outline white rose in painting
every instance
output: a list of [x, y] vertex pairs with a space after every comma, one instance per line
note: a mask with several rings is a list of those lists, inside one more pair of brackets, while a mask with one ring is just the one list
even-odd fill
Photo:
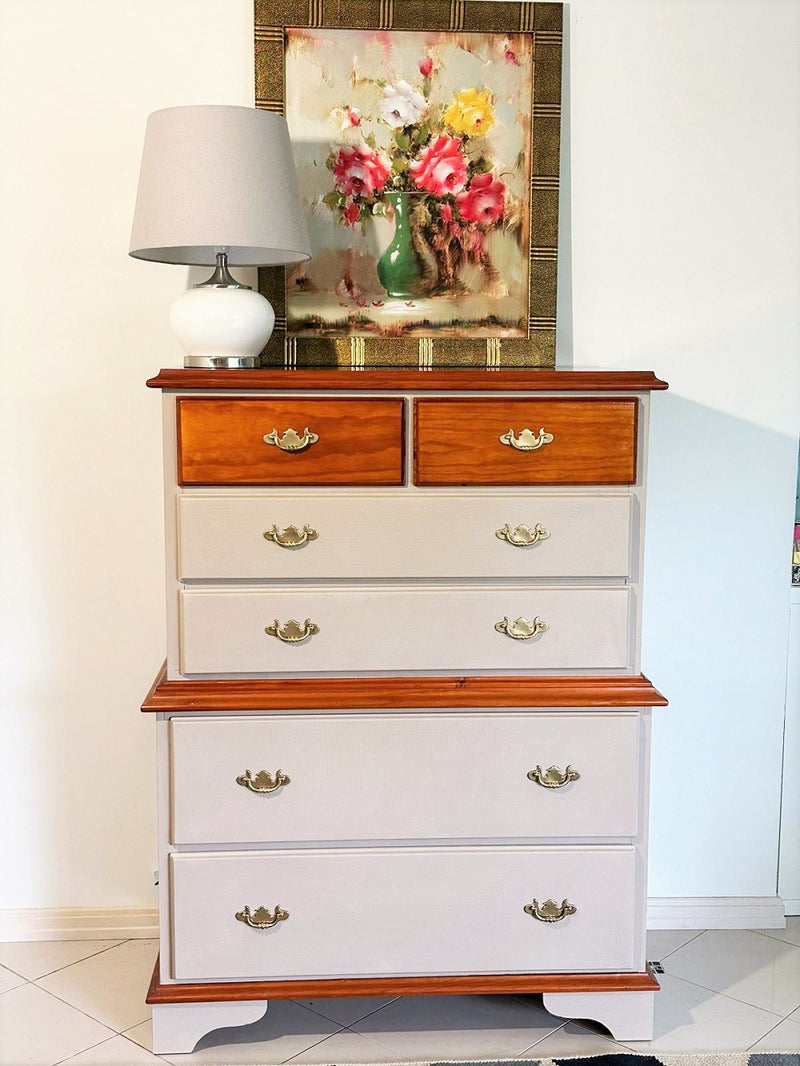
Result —
[[380, 108], [381, 116], [389, 126], [396, 129], [415, 124], [420, 120], [427, 106], [425, 98], [406, 81], [400, 80], [394, 85], [388, 85], [384, 88]]

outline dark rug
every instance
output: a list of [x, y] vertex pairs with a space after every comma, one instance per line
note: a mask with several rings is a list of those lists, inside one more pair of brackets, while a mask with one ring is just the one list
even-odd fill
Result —
[[403, 1064], [403, 1066], [800, 1066], [800, 1051], [796, 1052], [766, 1053], [732, 1052], [686, 1054], [666, 1052], [658, 1055], [627, 1053], [572, 1057], [557, 1056], [552, 1058], [501, 1060], [472, 1060], [460, 1062], [444, 1061], [421, 1064]]
[[[800, 1052], [759, 1053], [739, 1052], [677, 1053], [663, 1052], [658, 1055], [633, 1053], [603, 1054], [588, 1056], [561, 1056], [532, 1059], [490, 1060], [432, 1060], [421, 1062], [408, 1062], [399, 1060], [389, 1066], [800, 1066]], [[387, 1066], [389, 1059], [381, 1062], [352, 1064], [325, 1063], [325, 1066]]]

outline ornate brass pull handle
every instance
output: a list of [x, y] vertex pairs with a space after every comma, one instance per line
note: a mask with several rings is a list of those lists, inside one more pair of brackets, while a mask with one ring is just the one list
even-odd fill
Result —
[[561, 788], [571, 782], [579, 779], [581, 775], [568, 764], [564, 773], [555, 766], [551, 766], [544, 772], [539, 764], [526, 774], [528, 778], [543, 787], [551, 789]]
[[277, 619], [271, 624], [265, 627], [265, 633], [274, 636], [282, 642], [292, 644], [299, 643], [320, 631], [319, 626], [307, 618], [302, 626], [296, 620], [291, 619], [282, 624]]
[[540, 541], [548, 539], [551, 535], [549, 530], [543, 527], [539, 522], [532, 529], [526, 524], [519, 524], [512, 530], [509, 524], [496, 531], [496, 537], [518, 547], [525, 547], [535, 544]]
[[291, 524], [280, 531], [275, 524], [263, 534], [264, 538], [272, 541], [283, 548], [296, 548], [318, 538], [319, 533], [307, 524], [303, 526], [302, 530]]
[[560, 906], [552, 899], [546, 900], [543, 904], [539, 904], [538, 900], [534, 899], [531, 903], [525, 905], [523, 909], [525, 913], [538, 920], [547, 923], [551, 923], [563, 920], [567, 916], [577, 913], [577, 908], [565, 898]]
[[237, 776], [236, 783], [256, 793], [271, 793], [290, 783], [290, 778], [279, 769], [275, 773], [274, 779], [267, 771], [263, 770], [254, 775], [248, 769], [241, 775]]
[[289, 912], [283, 910], [280, 906], [276, 906], [272, 914], [265, 907], [258, 907], [252, 914], [248, 905], [234, 915], [236, 919], [255, 929], [268, 929], [289, 918]]
[[280, 437], [276, 428], [262, 438], [265, 443], [276, 446], [284, 452], [299, 452], [309, 447], [319, 440], [318, 434], [311, 432], [307, 426], [301, 435], [291, 428], [287, 428]]
[[517, 640], [528, 640], [548, 630], [548, 624], [537, 616], [531, 622], [521, 617], [517, 618], [513, 623], [506, 617], [494, 626], [495, 630]]
[[512, 429], [498, 438], [500, 442], [521, 451], [530, 451], [537, 450], [553, 441], [554, 436], [541, 427], [537, 436], [532, 430], [524, 428], [517, 437]]

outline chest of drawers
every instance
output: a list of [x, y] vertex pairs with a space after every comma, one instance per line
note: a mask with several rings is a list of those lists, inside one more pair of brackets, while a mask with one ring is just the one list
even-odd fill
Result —
[[640, 671], [639, 648], [648, 394], [665, 386], [648, 372], [164, 371], [150, 383], [164, 395], [168, 642], [166, 666], [143, 706], [157, 717], [159, 759], [161, 951], [150, 991], [156, 1052], [187, 1052], [208, 1029], [254, 1020], [271, 998], [455, 992], [544, 992], [547, 1009], [563, 1016], [597, 1018], [623, 1039], [650, 1035], [655, 982], [645, 962], [646, 846], [650, 709], [665, 702]]

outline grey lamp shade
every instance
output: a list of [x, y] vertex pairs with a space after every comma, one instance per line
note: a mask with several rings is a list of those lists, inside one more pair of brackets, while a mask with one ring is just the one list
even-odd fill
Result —
[[300, 199], [287, 125], [283, 116], [246, 107], [219, 105], [173, 107], [154, 112], [148, 117], [129, 254], [140, 259], [186, 265], [215, 265], [217, 251], [227, 251], [229, 265], [263, 265], [292, 263], [310, 258], [309, 238]]

